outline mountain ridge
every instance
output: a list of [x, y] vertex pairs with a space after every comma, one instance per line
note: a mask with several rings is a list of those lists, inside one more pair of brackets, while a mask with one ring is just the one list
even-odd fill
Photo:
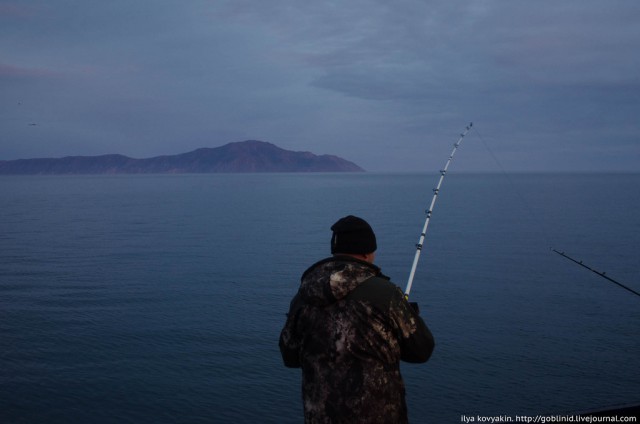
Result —
[[161, 174], [174, 173], [251, 173], [288, 172], [363, 172], [364, 170], [354, 163], [334, 155], [317, 155], [313, 153], [285, 150], [271, 143], [257, 140], [245, 140], [211, 148], [207, 147], [199, 148], [189, 152], [173, 155], [165, 155], [139, 159], [135, 159], [119, 154], [109, 154], [94, 156], [68, 156], [60, 158], [41, 158], [0, 161], [0, 174], [45, 175], [70, 174], [146, 174], [157, 173]]

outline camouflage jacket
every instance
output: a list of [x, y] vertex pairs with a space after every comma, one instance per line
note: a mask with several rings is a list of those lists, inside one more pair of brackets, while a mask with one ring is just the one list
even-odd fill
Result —
[[346, 256], [335, 256], [316, 263], [303, 274], [298, 292], [292, 300], [286, 323], [281, 333], [279, 345], [286, 367], [302, 367], [302, 389], [305, 423], [408, 423], [404, 384], [400, 372], [399, 361], [420, 363], [428, 360], [434, 348], [433, 337], [422, 319], [405, 299], [402, 291], [385, 277], [375, 265]]

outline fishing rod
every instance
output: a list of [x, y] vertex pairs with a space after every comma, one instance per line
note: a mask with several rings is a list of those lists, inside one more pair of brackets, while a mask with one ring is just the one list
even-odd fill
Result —
[[405, 291], [405, 298], [408, 299], [413, 282], [417, 266], [426, 235], [427, 230], [435, 204], [443, 181], [449, 166], [458, 148], [466, 134], [471, 130], [473, 123], [470, 123], [460, 135], [460, 137], [454, 145], [453, 149], [444, 167], [440, 172], [440, 177], [437, 185], [435, 189], [433, 189], [434, 194], [431, 201], [429, 208], [425, 211], [426, 215], [426, 219], [418, 242], [416, 245], [416, 251]]
[[583, 267], [608, 280], [613, 283], [625, 289], [638, 296], [640, 296], [640, 294], [632, 289], [622, 284], [606, 275], [606, 272], [601, 272], [594, 269], [585, 264], [584, 264], [582, 260], [577, 260], [564, 253], [557, 250], [553, 248], [551, 248], [552, 251]]

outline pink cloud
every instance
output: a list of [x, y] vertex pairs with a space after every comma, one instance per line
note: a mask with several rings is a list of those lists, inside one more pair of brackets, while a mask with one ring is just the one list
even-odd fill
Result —
[[9, 64], [0, 63], [0, 78], [4, 77], [21, 78], [46, 77], [55, 77], [59, 75], [59, 73], [55, 71], [49, 69], [37, 68], [29, 68], [17, 66]]
[[18, 3], [10, 2], [0, 2], [0, 17], [17, 18], [26, 18], [34, 16], [36, 13], [33, 7], [23, 5]]

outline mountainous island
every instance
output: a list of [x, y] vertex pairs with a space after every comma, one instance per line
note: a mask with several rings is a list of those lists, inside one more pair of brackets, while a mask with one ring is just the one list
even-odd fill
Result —
[[364, 170], [354, 163], [333, 155], [318, 155], [308, 152], [289, 151], [267, 142], [252, 140], [231, 143], [215, 148], [202, 148], [183, 154], [136, 159], [117, 154], [112, 154], [97, 156], [72, 156], [60, 158], [43, 158], [0, 161], [0, 174], [18, 174], [22, 175], [37, 174], [152, 174], [181, 173], [242, 173], [283, 172], [363, 172]]

